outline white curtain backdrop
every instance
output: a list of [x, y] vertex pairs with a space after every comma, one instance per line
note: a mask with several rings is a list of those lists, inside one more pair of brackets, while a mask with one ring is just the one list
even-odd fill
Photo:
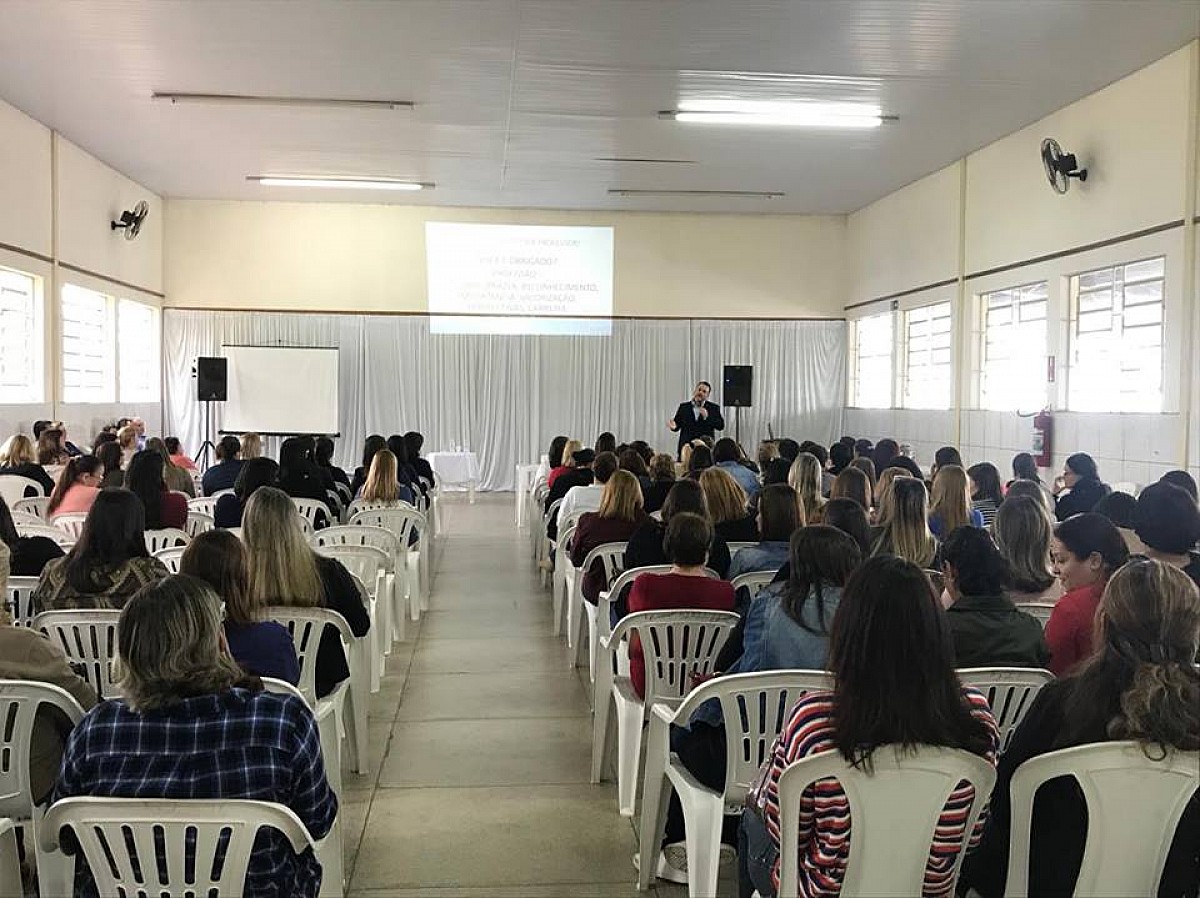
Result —
[[[840, 436], [846, 379], [846, 326], [842, 321], [762, 321], [614, 320], [611, 337], [431, 335], [425, 317], [164, 310], [164, 430], [179, 437], [192, 455], [204, 439], [204, 408], [197, 400], [192, 368], [197, 356], [219, 356], [223, 343], [339, 347], [340, 461], [347, 468], [357, 464], [364, 436], [418, 430], [425, 434], [425, 452], [463, 446], [479, 454], [482, 490], [513, 490], [516, 463], [536, 462], [556, 434], [567, 434], [592, 443], [598, 433], [610, 429], [622, 442], [640, 438], [673, 454], [677, 439], [664, 425], [700, 378], [713, 382], [714, 400], [720, 403], [723, 364], [754, 365], [754, 406], [741, 412], [741, 440], [751, 454], [770, 424], [775, 435], [828, 443]], [[734, 436], [734, 411], [726, 408], [726, 435]], [[214, 434], [220, 430], [220, 403], [214, 403]]]

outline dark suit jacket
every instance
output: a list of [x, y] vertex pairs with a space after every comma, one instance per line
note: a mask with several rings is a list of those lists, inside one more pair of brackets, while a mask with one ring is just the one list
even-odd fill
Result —
[[674, 417], [674, 421], [679, 429], [678, 452], [682, 450], [684, 444], [701, 437], [715, 437], [715, 432], [724, 429], [724, 422], [720, 407], [714, 402], [705, 402], [704, 407], [708, 413], [707, 418], [697, 420], [691, 400], [680, 404]]

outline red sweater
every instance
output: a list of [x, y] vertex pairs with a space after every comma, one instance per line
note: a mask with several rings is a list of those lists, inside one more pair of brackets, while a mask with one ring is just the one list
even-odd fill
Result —
[[[628, 599], [628, 609], [630, 613], [655, 610], [692, 609], [734, 611], [735, 595], [732, 585], [726, 581], [712, 579], [706, 576], [691, 576], [669, 573], [665, 574], [644, 574], [635, 580]], [[636, 632], [631, 638], [629, 650], [631, 682], [637, 694], [644, 699], [645, 692], [645, 671], [643, 649]]]
[[161, 514], [163, 528], [186, 529], [188, 509], [187, 499], [182, 495], [164, 490], [162, 496]]
[[1057, 676], [1062, 676], [1070, 671], [1076, 664], [1091, 655], [1093, 648], [1093, 636], [1095, 616], [1106, 582], [1098, 582], [1068, 592], [1057, 601], [1045, 629], [1045, 639], [1051, 653], [1049, 668]]

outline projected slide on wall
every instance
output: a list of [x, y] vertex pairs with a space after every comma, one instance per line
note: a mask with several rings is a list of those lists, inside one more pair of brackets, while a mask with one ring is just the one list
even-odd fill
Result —
[[426, 227], [427, 280], [431, 333], [571, 334], [608, 335], [611, 331], [613, 287], [613, 228], [602, 227], [534, 226], [427, 222]]

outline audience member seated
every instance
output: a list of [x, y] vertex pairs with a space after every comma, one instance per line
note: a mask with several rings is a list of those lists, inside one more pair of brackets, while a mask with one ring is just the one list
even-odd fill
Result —
[[1144, 553], [1149, 557], [1179, 568], [1200, 587], [1200, 552], [1195, 550], [1200, 540], [1200, 508], [1185, 490], [1169, 482], [1161, 481], [1145, 488], [1139, 496], [1135, 505], [1134, 524], [1137, 536], [1144, 545]]
[[43, 431], [37, 439], [35, 447], [35, 453], [37, 464], [41, 466], [52, 480], [57, 481], [70, 457], [62, 447], [61, 442], [63, 434], [60, 430], [50, 428]]
[[410, 485], [399, 483], [397, 471], [397, 460], [393, 452], [385, 448], [375, 453], [366, 479], [357, 498], [363, 502], [372, 505], [395, 506], [401, 502], [411, 506], [416, 498]]
[[26, 537], [19, 534], [6, 501], [0, 495], [0, 540], [4, 545], [8, 553], [8, 566], [0, 565], [0, 575], [25, 576], [40, 576], [47, 563], [54, 559], [63, 557], [63, 551], [54, 540], [43, 536]]
[[714, 467], [704, 471], [698, 480], [703, 490], [714, 530], [725, 542], [756, 542], [759, 535], [755, 515], [748, 511], [748, 499], [745, 492], [726, 471]]
[[1116, 527], [1104, 516], [1089, 512], [1074, 516], [1056, 526], [1051, 545], [1051, 553], [1054, 570], [1064, 589], [1064, 595], [1058, 600], [1045, 628], [1045, 636], [1051, 655], [1049, 669], [1059, 677], [1070, 673], [1074, 667], [1092, 653], [1095, 618], [1103, 591], [1111, 575], [1128, 560], [1128, 550]]
[[892, 483], [897, 478], [904, 478], [912, 476], [901, 467], [892, 466], [882, 471], [875, 485], [874, 496], [874, 505], [870, 518], [875, 526], [882, 526], [890, 517], [892, 513]]
[[[900, 469], [907, 472], [910, 476], [917, 479], [924, 480], [924, 475], [918, 464], [909, 455], [901, 454], [892, 459], [891, 467]], [[900, 449], [908, 448], [907, 444]]]
[[[644, 574], [635, 580], [628, 598], [628, 613], [677, 609], [695, 609], [733, 611], [735, 602], [733, 587], [727, 581], [710, 579], [705, 570], [709, 546], [714, 536], [713, 527], [703, 516], [682, 511], [672, 516], [666, 530], [665, 548], [672, 567], [668, 574]], [[645, 671], [642, 645], [636, 633], [629, 640], [630, 681], [638, 696], [645, 697]]]
[[1038, 498], [1010, 494], [1000, 506], [993, 529], [997, 545], [1007, 565], [1009, 582], [1005, 595], [1016, 604], [1031, 602], [1054, 603], [1062, 596], [1062, 587], [1052, 570], [1050, 550], [1054, 524], [1046, 507]]
[[777, 441], [771, 440], [761, 440], [757, 449], [756, 458], [758, 466], [761, 471], [765, 470], [766, 466], [775, 459], [779, 458], [778, 445]]
[[188, 509], [186, 498], [168, 490], [163, 477], [163, 455], [152, 449], [136, 452], [126, 472], [126, 488], [135, 494], [142, 502], [145, 508], [145, 530], [155, 530], [169, 528], [183, 529], [186, 525]]
[[885, 438], [879, 440], [875, 445], [870, 455], [876, 472], [880, 474], [890, 466], [899, 454], [899, 445], [894, 439]]
[[[249, 599], [253, 607], [283, 606], [328, 608], [342, 615], [355, 636], [361, 637], [370, 630], [370, 621], [362, 596], [349, 573], [337, 560], [319, 555], [308, 544], [301, 529], [294, 505], [288, 495], [277, 488], [264, 486], [255, 491], [246, 504], [243, 522], [243, 534], [249, 563]], [[327, 627], [317, 648], [316, 687], [318, 697], [329, 695], [338, 683], [348, 678], [349, 668], [337, 631]]]
[[[278, 488], [293, 498], [311, 499], [327, 504], [329, 500], [322, 475], [311, 458], [311, 448], [306, 440], [300, 437], [289, 437], [283, 441], [280, 448]], [[319, 515], [316, 525], [318, 529], [328, 525], [328, 519]]]
[[1016, 480], [1011, 483], [1006, 494], [1006, 501], [1012, 498], [1026, 497], [1034, 500], [1045, 510], [1052, 520], [1055, 520], [1055, 503], [1054, 498], [1049, 491], [1039, 484], [1028, 480]]
[[258, 433], [253, 432], [243, 433], [240, 439], [240, 454], [243, 461], [248, 461], [255, 458], [263, 457], [262, 439]]
[[1032, 455], [1027, 452], [1016, 453], [1012, 460], [1012, 470], [1013, 478], [1005, 486], [1005, 496], [1014, 484], [1023, 481], [1035, 483], [1045, 491], [1045, 487], [1040, 477], [1036, 463]]
[[697, 440], [685, 446], [681, 459], [686, 471], [684, 477], [698, 481], [703, 472], [713, 466], [713, 458], [711, 449], [701, 441]]
[[597, 438], [594, 449], [597, 455], [607, 452], [617, 455], [617, 442], [614, 434], [606, 431], [600, 434]]
[[859, 503], [851, 499], [839, 498], [830, 500], [824, 505], [822, 523], [846, 533], [856, 542], [863, 558], [870, 557], [873, 542], [871, 528], [865, 511]]
[[59, 448], [66, 456], [75, 457], [83, 454], [81, 450], [68, 440], [65, 425], [60, 421], [39, 420], [34, 422], [32, 426], [33, 439], [35, 443], [40, 439], [42, 433], [47, 430], [55, 430], [60, 431], [57, 442]]
[[36, 463], [33, 445], [25, 434], [14, 434], [0, 448], [0, 476], [7, 475], [21, 476], [35, 481], [41, 485], [46, 496], [54, 490], [54, 481], [48, 474], [44, 468]]
[[[76, 796], [188, 799], [251, 799], [281, 803], [293, 811], [315, 840], [331, 831], [339, 802], [327, 782], [317, 724], [303, 699], [266, 692], [258, 679], [248, 678], [222, 647], [219, 600], [207, 583], [181, 574], [140, 591], [122, 613], [118, 636], [122, 699], [103, 702], [86, 715], [69, 737], [53, 800]], [[250, 858], [244, 894], [317, 898], [322, 869], [311, 850], [296, 856], [284, 836], [268, 830], [259, 835]], [[77, 864], [75, 894], [92, 896], [97, 892], [85, 863]]]
[[146, 441], [146, 450], [157, 452], [162, 457], [163, 463], [163, 478], [168, 490], [184, 494], [189, 498], [195, 498], [195, 486], [191, 473], [186, 469], [174, 463], [164, 441], [156, 437], [152, 437]]
[[240, 458], [242, 447], [237, 438], [230, 434], [222, 437], [216, 447], [217, 463], [208, 469], [202, 477], [202, 490], [205, 496], [211, 496], [215, 493], [233, 488], [245, 460]]
[[[1000, 735], [984, 694], [959, 684], [945, 618], [921, 568], [898, 558], [878, 557], [864, 562], [848, 580], [833, 620], [828, 666], [836, 682], [833, 691], [810, 691], [794, 706], [769, 756], [769, 771], [757, 793], [752, 792], [741, 820], [739, 855], [740, 892], [747, 896], [753, 888], [763, 896], [775, 896], [778, 887], [779, 817], [778, 780], [791, 762], [834, 749], [850, 764], [868, 765], [875, 750], [891, 751], [894, 745], [939, 745], [969, 751], [995, 764]], [[839, 894], [854, 828], [847, 799], [838, 784], [828, 780], [802, 794], [799, 860], [799, 894], [807, 896]], [[957, 858], [968, 806], [984, 798], [965, 785], [952, 792], [935, 832], [925, 879], [926, 895], [945, 895]]]
[[971, 466], [966, 472], [969, 479], [971, 506], [973, 510], [980, 513], [984, 526], [991, 527], [993, 523], [998, 509], [1003, 500], [999, 471], [991, 462], [983, 462]]
[[1055, 513], [1058, 521], [1064, 521], [1074, 515], [1092, 511], [1097, 503], [1110, 491], [1108, 485], [1101, 482], [1095, 461], [1085, 453], [1076, 453], [1067, 458], [1062, 475], [1055, 480], [1053, 494], [1056, 498]]
[[649, 475], [649, 468], [639, 452], [631, 447], [628, 447], [618, 455], [620, 469], [631, 473], [637, 479], [644, 496], [652, 482]]
[[434, 472], [428, 460], [420, 455], [424, 442], [424, 437], [420, 432], [410, 431], [405, 433], [403, 437], [408, 451], [408, 459], [420, 479], [431, 486], [434, 482]]
[[867, 479], [867, 496], [870, 497], [874, 495], [878, 474], [870, 457], [866, 456], [861, 456], [856, 458], [851, 462], [850, 467], [855, 468], [863, 472]]
[[60, 514], [88, 512], [100, 490], [104, 472], [102, 462], [93, 456], [80, 456], [71, 458], [63, 470], [50, 496], [47, 506], [47, 518]]
[[[801, 446], [801, 454], [808, 454], [814, 457], [818, 463], [818, 492], [822, 499], [826, 498], [834, 480], [834, 476], [827, 469], [829, 457], [827, 449], [821, 444], [811, 441], [805, 441]], [[810, 521], [810, 523], [819, 523], [819, 519]], [[806, 503], [808, 509], [811, 503]]]
[[213, 530], [199, 534], [186, 548], [180, 563], [180, 573], [193, 576], [209, 584], [224, 604], [224, 635], [231, 655], [246, 672], [255, 676], [279, 679], [295, 685], [299, 682], [300, 671], [292, 637], [283, 625], [264, 618], [264, 606], [251, 602], [249, 590], [249, 575], [246, 550], [241, 540], [225, 530]]
[[[630, 537], [625, 550], [625, 569], [671, 563], [664, 547], [667, 528], [672, 518], [677, 514], [686, 512], [699, 515], [708, 519], [707, 503], [702, 488], [694, 481], [684, 479], [676, 482], [668, 494], [661, 510], [661, 522], [651, 519], [644, 522]], [[728, 579], [728, 572], [731, 562], [729, 550], [726, 542], [714, 532], [708, 551], [707, 566], [724, 579]], [[626, 614], [625, 601], [626, 597], [617, 597], [614, 603], [614, 620]]]
[[[848, 466], [854, 457], [853, 446], [848, 446], [844, 443], [840, 442], [830, 445], [828, 452], [829, 462], [829, 472], [835, 479]], [[829, 489], [832, 490], [832, 482]]]
[[557, 435], [552, 439], [543, 462], [539, 465], [538, 476], [546, 478], [547, 486], [551, 486], [554, 480], [569, 467], [571, 460], [567, 447], [571, 441], [566, 435]]
[[1182, 470], [1173, 470], [1168, 472], [1161, 477], [1159, 482], [1165, 482], [1176, 486], [1182, 489], [1192, 498], [1193, 502], [1200, 502], [1200, 492], [1199, 494], [1196, 480], [1186, 471]]
[[823, 507], [826, 501], [823, 491], [823, 477], [822, 466], [817, 456], [809, 452], [801, 452], [792, 464], [789, 473], [788, 482], [796, 492], [803, 514], [800, 525], [821, 523], [823, 515]]
[[676, 481], [675, 463], [673, 457], [665, 453], [661, 453], [653, 456], [649, 469], [650, 483], [644, 493], [644, 508], [648, 515], [660, 510], [668, 494]]
[[131, 596], [144, 586], [162, 579], [169, 573], [161, 561], [149, 556], [144, 540], [145, 512], [143, 504], [134, 493], [123, 489], [104, 489], [97, 497], [83, 526], [79, 539], [66, 556], [48, 561], [32, 594], [33, 612], [79, 608], [122, 608]]
[[1134, 530], [1134, 522], [1137, 506], [1137, 498], [1127, 493], [1115, 490], [1103, 496], [1094, 506], [1093, 511], [1109, 519], [1117, 528], [1125, 542], [1130, 555], [1145, 553], [1145, 547]]
[[406, 486], [413, 492], [414, 496], [418, 493], [423, 495], [427, 489], [421, 481], [414, 467], [410, 464], [409, 460], [407, 444], [402, 436], [394, 434], [388, 438], [386, 445], [396, 458], [397, 466], [397, 476], [400, 483]]
[[873, 489], [870, 481], [865, 472], [849, 463], [836, 477], [830, 491], [830, 499], [845, 498], [858, 502], [865, 512], [869, 513], [872, 507], [872, 498]]
[[780, 458], [786, 460], [789, 466], [793, 463], [800, 453], [801, 450], [798, 442], [789, 438], [783, 438], [778, 441], [778, 454]]
[[173, 436], [169, 436], [162, 439], [167, 450], [171, 463], [191, 473], [197, 470], [195, 462], [183, 451], [181, 443], [178, 437]]
[[[641, 487], [630, 471], [618, 470], [612, 474], [603, 488], [599, 511], [585, 513], [580, 517], [570, 547], [570, 561], [576, 568], [581, 567], [589, 553], [601, 545], [615, 542], [626, 543], [637, 529], [648, 520], [644, 511]], [[608, 587], [602, 563], [596, 562], [582, 575], [581, 590], [584, 599], [594, 605], [598, 602], [600, 592]]]
[[743, 490], [749, 498], [753, 498], [757, 493], [760, 487], [758, 477], [750, 470], [741, 463], [741, 453], [737, 444], [733, 439], [726, 437], [716, 441], [712, 453], [714, 466], [728, 473]]
[[138, 431], [133, 425], [127, 424], [119, 429], [117, 434], [118, 442], [122, 452], [122, 466], [127, 469], [135, 453], [141, 450]]
[[[1200, 649], [1200, 599], [1195, 585], [1171, 565], [1145, 560], [1132, 562], [1115, 573], [1106, 588], [1097, 614], [1099, 634], [1096, 654], [1075, 674], [1047, 684], [1039, 691], [1001, 759], [981, 844], [965, 859], [959, 891], [995, 898], [1005, 895], [1012, 814], [1010, 787], [1015, 771], [1027, 760], [1064, 748], [1116, 740], [1136, 740], [1148, 757], [1158, 759], [1173, 750], [1196, 751], [1200, 746], [1200, 672], [1191, 664]], [[1089, 823], [1082, 793], [1073, 778], [1059, 777], [1044, 784], [1037, 793], [1032, 810], [1028, 895], [1064, 896], [1073, 894], [1081, 865]], [[1157, 896], [1195, 896], [1200, 878], [1200, 796], [1194, 795], [1182, 812], [1156, 892]]]
[[[73, 670], [61, 649], [37, 631], [27, 627], [13, 626], [10, 609], [0, 609], [0, 679], [25, 680], [46, 683], [65, 689], [86, 710], [96, 705], [96, 695], [90, 686]], [[64, 745], [73, 725], [61, 712], [48, 706], [39, 707], [34, 723], [30, 748], [29, 771], [31, 794], [36, 802], [41, 803], [51, 791], [59, 768]], [[0, 541], [0, 595], [5, 595], [9, 573], [9, 550], [6, 542]], [[0, 497], [0, 535], [4, 534], [3, 519], [8, 513]]]
[[125, 473], [122, 466], [123, 456], [119, 444], [113, 440], [98, 444], [94, 451], [94, 457], [100, 461], [103, 472], [100, 488], [123, 488]]
[[741, 548], [732, 557], [727, 577], [731, 582], [742, 574], [757, 571], [777, 571], [787, 560], [790, 540], [794, 531], [802, 525], [804, 509], [794, 489], [786, 484], [772, 484], [762, 489], [760, 496], [757, 525], [759, 540], [755, 545]]
[[375, 454], [379, 451], [386, 448], [386, 439], [382, 436], [375, 433], [365, 438], [361, 465], [356, 468], [350, 484], [352, 496], [357, 496], [362, 488], [371, 467]]
[[984, 527], [984, 518], [980, 512], [972, 508], [970, 485], [966, 472], [958, 465], [941, 465], [934, 478], [930, 505], [929, 528], [936, 539], [942, 539], [955, 529], [964, 526]]
[[574, 515], [577, 519], [582, 511], [598, 511], [605, 484], [618, 469], [617, 456], [611, 452], [603, 452], [596, 455], [591, 467], [592, 482], [586, 482], [582, 476], [587, 457], [581, 462], [578, 457], [576, 472], [559, 479], [555, 486], [560, 487], [565, 483], [571, 486], [564, 494], [557, 520], [562, 523]]
[[315, 439], [314, 460], [319, 469], [328, 474], [333, 483], [349, 487], [349, 478], [345, 471], [333, 463], [333, 456], [335, 449], [334, 441], [328, 437], [322, 436]]
[[987, 531], [967, 526], [951, 531], [943, 546], [943, 582], [951, 603], [947, 610], [949, 627], [953, 640], [957, 667], [1045, 667], [1049, 657], [1040, 622], [1030, 615], [1019, 610], [1004, 593], [1007, 579], [1006, 562]]
[[966, 467], [957, 448], [949, 446], [943, 446], [936, 451], [934, 463], [931, 468], [930, 481], [934, 480], [941, 468], [952, 465], [961, 468]]
[[925, 569], [940, 567], [940, 548], [928, 525], [927, 493], [923, 482], [914, 478], [896, 478], [891, 485], [891, 516], [886, 523], [873, 529], [874, 538], [872, 548], [872, 555], [893, 555], [907, 560]]
[[214, 509], [214, 523], [217, 528], [241, 528], [245, 506], [251, 495], [259, 488], [265, 486], [276, 486], [278, 481], [278, 464], [273, 460], [264, 456], [244, 461], [233, 487], [233, 494], [227, 493], [217, 498]]

